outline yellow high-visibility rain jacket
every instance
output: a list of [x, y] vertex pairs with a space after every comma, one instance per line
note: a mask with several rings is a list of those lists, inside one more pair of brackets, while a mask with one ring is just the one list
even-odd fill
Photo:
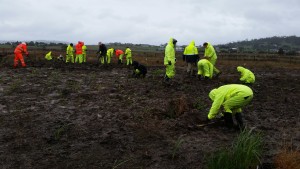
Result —
[[248, 104], [252, 100], [253, 96], [253, 91], [248, 86], [239, 84], [228, 84], [230, 85], [225, 85], [211, 91], [209, 94], [210, 99], [213, 101], [212, 105], [208, 114], [208, 119], [212, 119], [216, 117], [218, 115], [220, 107], [222, 106], [224, 107], [224, 111], [228, 113], [239, 113], [242, 111], [241, 108]]
[[131, 58], [132, 56], [131, 49], [130, 48], [126, 48], [125, 52], [126, 58]]
[[111, 48], [107, 50], [107, 55], [108, 57], [112, 57], [114, 52], [114, 50], [115, 49]]
[[217, 58], [217, 56], [214, 48], [209, 42], [207, 46], [205, 49], [205, 51], [204, 56], [207, 57], [208, 61], [209, 60], [214, 66]]
[[86, 45], [83, 45], [82, 48], [82, 54], [86, 55], [87, 48]]
[[174, 65], [175, 63], [175, 48], [173, 42], [173, 38], [170, 38], [170, 39], [165, 49], [164, 65], [168, 65], [168, 62], [171, 61], [171, 64]]
[[192, 40], [189, 45], [185, 48], [184, 53], [184, 55], [198, 55], [198, 50], [196, 46], [195, 47], [195, 42], [196, 41]]
[[212, 79], [213, 73], [213, 65], [206, 59], [202, 59], [200, 60], [199, 60], [197, 64], [198, 70], [198, 75], [203, 75], [201, 76], [210, 77], [208, 78]]
[[51, 51], [49, 52], [45, 55], [45, 59], [48, 60], [52, 60], [51, 52], [52, 53]]
[[69, 56], [73, 56], [73, 47], [70, 45], [69, 44], [66, 50], [66, 54]]
[[238, 66], [237, 69], [237, 71], [241, 73], [240, 81], [244, 82], [245, 83], [254, 83], [255, 81], [255, 76], [250, 70], [245, 68], [241, 66]]

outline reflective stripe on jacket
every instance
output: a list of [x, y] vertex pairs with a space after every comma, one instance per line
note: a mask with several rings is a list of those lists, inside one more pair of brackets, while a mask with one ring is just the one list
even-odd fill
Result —
[[15, 48], [14, 53], [18, 54], [16, 53], [23, 53], [28, 54], [27, 49], [27, 45], [21, 44], [20, 44]]

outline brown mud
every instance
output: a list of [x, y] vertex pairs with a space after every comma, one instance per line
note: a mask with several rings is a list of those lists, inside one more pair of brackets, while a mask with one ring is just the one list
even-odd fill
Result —
[[[125, 67], [115, 65], [106, 67], [89, 64], [72, 66], [63, 64], [54, 66], [37, 64], [33, 67], [14, 69], [9, 66], [0, 67], [0, 168], [95, 168], [108, 169], [112, 168], [135, 169], [185, 169], [204, 168], [206, 157], [211, 153], [221, 148], [229, 146], [240, 132], [226, 129], [221, 123], [196, 128], [196, 124], [202, 124], [205, 119], [211, 105], [208, 94], [211, 89], [230, 83], [238, 83], [239, 75], [233, 66], [223, 65], [219, 67], [223, 72], [219, 78], [208, 81], [201, 81], [194, 77], [188, 77], [185, 72], [183, 66], [177, 68], [177, 75], [170, 85], [163, 84], [164, 67], [148, 66], [148, 73], [145, 79], [130, 78], [132, 70]], [[265, 144], [262, 162], [271, 162], [283, 143], [290, 142], [294, 146], [300, 145], [300, 108], [299, 99], [300, 78], [299, 69], [286, 68], [258, 67], [254, 65], [250, 68], [256, 75], [257, 81], [252, 87], [254, 94], [253, 102], [242, 110], [246, 126], [258, 132], [262, 132]]]

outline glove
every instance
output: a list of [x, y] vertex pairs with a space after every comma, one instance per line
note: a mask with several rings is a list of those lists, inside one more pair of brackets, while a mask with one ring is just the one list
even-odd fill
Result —
[[168, 61], [168, 65], [171, 65], [171, 61]]

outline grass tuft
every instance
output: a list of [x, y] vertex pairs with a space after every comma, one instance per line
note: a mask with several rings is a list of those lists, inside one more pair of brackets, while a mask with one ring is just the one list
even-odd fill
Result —
[[208, 168], [211, 169], [254, 169], [260, 164], [260, 160], [262, 153], [262, 137], [260, 133], [252, 133], [252, 130], [250, 130], [244, 129], [239, 135], [230, 148], [223, 149], [218, 151], [210, 156], [208, 159]]

